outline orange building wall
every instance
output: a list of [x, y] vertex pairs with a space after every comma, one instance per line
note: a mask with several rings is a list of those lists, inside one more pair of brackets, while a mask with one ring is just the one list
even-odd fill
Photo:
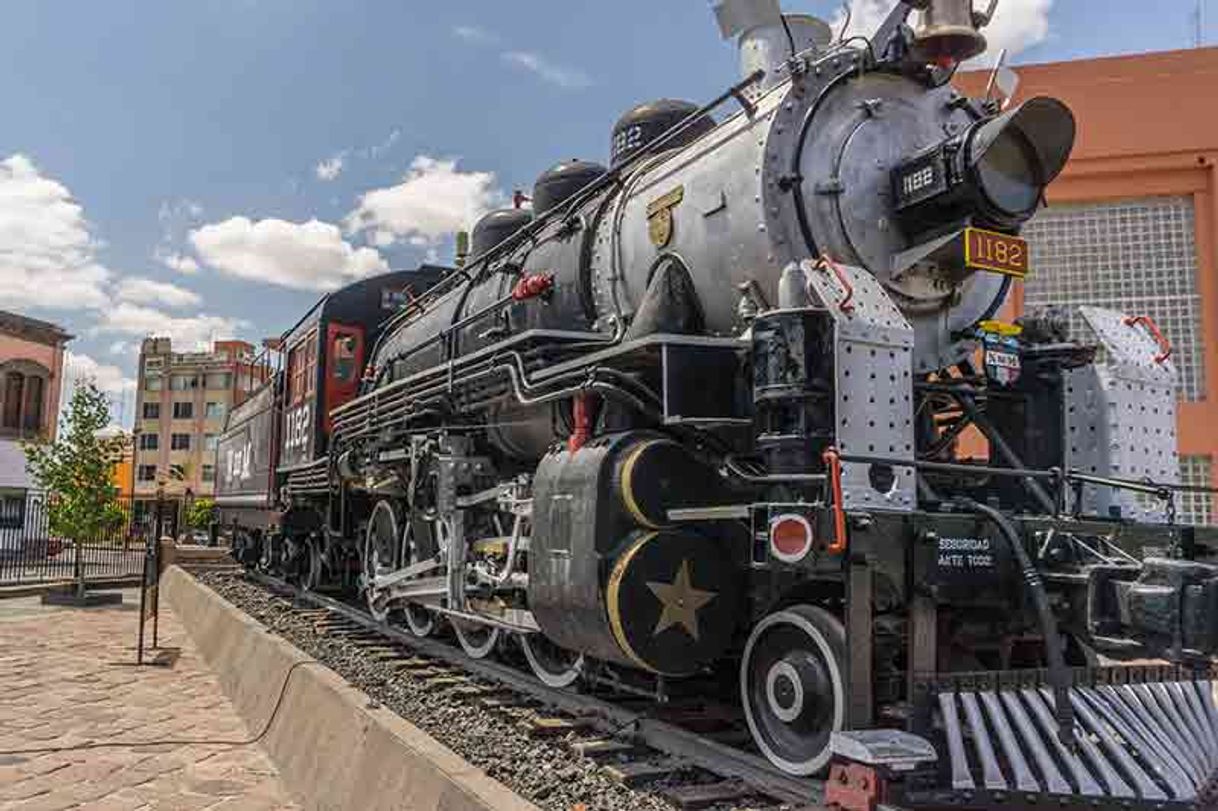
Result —
[[133, 495], [134, 477], [134, 468], [133, 464], [134, 456], [132, 447], [129, 445], [124, 451], [122, 456], [115, 465], [112, 475], [112, 481], [118, 489], [120, 499], [128, 499]]
[[[1203, 359], [1207, 391], [1201, 400], [1179, 403], [1179, 452], [1183, 455], [1210, 455], [1216, 462], [1210, 479], [1218, 483], [1218, 408], [1213, 390], [1218, 381], [1218, 126], [1218, 47], [1017, 67], [1021, 82], [1015, 103], [1037, 95], [1054, 96], [1069, 104], [1079, 124], [1076, 146], [1066, 169], [1047, 192], [1048, 203], [1090, 203], [1160, 195], [1192, 195], [1195, 204], [1198, 271], [1197, 285], [1202, 301]], [[981, 95], [988, 77], [987, 72], [972, 72], [959, 75], [954, 83], [969, 95]], [[1018, 315], [1022, 308], [1022, 289], [1016, 289], [1011, 315]]]

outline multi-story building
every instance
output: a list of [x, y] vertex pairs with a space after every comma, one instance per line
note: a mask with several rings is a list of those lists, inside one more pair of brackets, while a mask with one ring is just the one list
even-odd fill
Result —
[[24, 453], [19, 445], [22, 440], [54, 440], [63, 374], [65, 344], [72, 336], [55, 324], [0, 310], [0, 528], [18, 526], [24, 515], [27, 491], [34, 487], [26, 469]]
[[251, 344], [240, 341], [216, 341], [209, 352], [175, 353], [169, 338], [147, 338], [141, 343], [134, 429], [133, 492], [137, 502], [154, 500], [159, 487], [169, 497], [209, 497], [214, 494], [216, 446], [227, 416], [261, 380]]
[[[1211, 487], [1218, 479], [1218, 398], [1209, 393], [1218, 381], [1218, 106], [1208, 103], [1218, 78], [1218, 47], [1019, 66], [1020, 86], [1014, 104], [1039, 94], [1062, 98], [1072, 109], [1078, 122], [1078, 138], [1069, 164], [1047, 192], [1048, 204], [1024, 230], [1031, 243], [1032, 273], [1016, 292], [1009, 317], [1036, 306], [1092, 304], [1152, 317], [1174, 345], [1172, 358], [1179, 372], [1178, 440], [1182, 483]], [[1182, 521], [1203, 524], [1218, 523], [1218, 506], [1209, 495], [1189, 493], [1179, 503]], [[957, 82], [972, 94], [983, 92], [988, 77], [984, 71], [959, 75]]]

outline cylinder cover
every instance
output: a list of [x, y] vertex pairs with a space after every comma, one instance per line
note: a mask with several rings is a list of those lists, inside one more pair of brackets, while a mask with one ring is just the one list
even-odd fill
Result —
[[721, 538], [700, 528], [673, 525], [667, 518], [669, 509], [713, 503], [721, 489], [716, 472], [698, 462], [675, 441], [644, 431], [598, 437], [577, 451], [560, 450], [547, 455], [538, 467], [534, 481], [534, 513], [529, 555], [529, 607], [545, 635], [562, 647], [624, 665], [672, 675], [689, 674], [719, 654], [730, 642], [738, 614], [742, 572], [729, 551], [738, 544], [725, 544]]

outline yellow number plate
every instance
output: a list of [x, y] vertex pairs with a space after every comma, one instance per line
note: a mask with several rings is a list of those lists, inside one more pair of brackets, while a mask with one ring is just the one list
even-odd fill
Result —
[[1029, 271], [1029, 260], [1028, 245], [1025, 239], [991, 231], [970, 227], [965, 229], [965, 263], [967, 267], [1009, 275], [1018, 278], [1024, 278]]

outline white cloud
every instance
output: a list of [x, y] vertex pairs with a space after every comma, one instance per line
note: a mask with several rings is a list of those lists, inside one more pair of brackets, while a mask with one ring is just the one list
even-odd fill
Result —
[[127, 277], [120, 280], [116, 290], [116, 298], [121, 301], [139, 304], [159, 304], [171, 307], [180, 307], [200, 304], [202, 300], [197, 293], [171, 284], [138, 277]]
[[[860, 35], [870, 37], [884, 20], [895, 5], [894, 0], [849, 0], [849, 24], [844, 36]], [[844, 10], [839, 10], [832, 25], [835, 31], [840, 31], [841, 27], [846, 21], [846, 15]]]
[[400, 139], [402, 134], [400, 128], [395, 127], [387, 134], [386, 138], [379, 143], [366, 148], [358, 153], [361, 157], [372, 159], [376, 159], [391, 149]]
[[499, 37], [495, 34], [484, 29], [474, 26], [462, 25], [453, 27], [452, 33], [458, 38], [468, 43], [478, 45], [495, 43], [499, 41]]
[[92, 237], [82, 209], [64, 185], [41, 174], [29, 158], [21, 154], [15, 154], [0, 162], [0, 305], [14, 308], [49, 307], [66, 309], [100, 307], [106, 303], [105, 286], [111, 274], [96, 258], [99, 243]]
[[414, 159], [409, 170], [400, 183], [390, 187], [373, 190], [362, 195], [356, 208], [345, 217], [344, 225], [348, 233], [364, 232], [374, 245], [384, 247], [400, 239], [410, 240], [414, 244], [430, 244], [444, 236], [469, 226], [484, 213], [504, 201], [505, 196], [496, 186], [495, 174], [488, 172], [467, 172], [458, 170], [456, 160], [444, 160], [421, 155]]
[[199, 264], [193, 257], [179, 252], [158, 248], [154, 254], [154, 258], [163, 265], [181, 274], [190, 275], [197, 273], [199, 269]]
[[[988, 50], [976, 59], [990, 64], [1004, 47], [1008, 50], [1009, 57], [1044, 40], [1049, 32], [1049, 15], [1053, 0], [1000, 0], [994, 19], [982, 32], [987, 38]], [[895, 5], [894, 0], [850, 0], [851, 17], [847, 34], [871, 36]], [[834, 29], [840, 29], [845, 15], [839, 12], [834, 24]], [[988, 3], [974, 2], [981, 11]], [[910, 20], [916, 29], [917, 20], [915, 14]]]
[[336, 179], [340, 175], [343, 170], [345, 161], [345, 154], [340, 152], [318, 163], [315, 167], [315, 173], [318, 179], [324, 181], [331, 181]]
[[163, 201], [159, 207], [157, 217], [162, 224], [170, 224], [186, 220], [197, 220], [204, 212], [203, 206], [198, 202], [184, 197], [173, 201]]
[[121, 355], [131, 353], [132, 351], [133, 344], [126, 341], [121, 340], [113, 342], [110, 346], [108, 350], [110, 354]]
[[388, 265], [375, 249], [368, 247], [356, 248], [344, 240], [338, 226], [313, 219], [302, 224], [276, 219], [255, 221], [239, 216], [204, 226], [191, 232], [188, 238], [203, 263], [229, 275], [297, 289], [324, 290], [334, 289], [356, 279], [387, 271]]
[[535, 74], [547, 82], [566, 89], [573, 89], [586, 87], [591, 84], [591, 79], [584, 71], [555, 64], [536, 52], [524, 51], [507, 51], [501, 54], [501, 58], [510, 65], [524, 69]]
[[248, 325], [244, 321], [206, 314], [178, 317], [154, 308], [126, 302], [119, 302], [103, 312], [95, 329], [96, 333], [124, 335], [134, 337], [169, 337], [177, 347], [187, 350], [209, 346], [213, 341], [236, 338], [239, 330]]
[[[560, 87], [570, 89], [586, 87], [591, 84], [591, 78], [581, 70], [556, 64], [538, 52], [510, 48], [499, 53], [501, 60], [510, 65], [533, 73], [545, 81]], [[467, 25], [459, 25], [452, 29], [453, 36], [472, 46], [498, 45], [504, 41], [498, 34], [479, 27]]]
[[77, 381], [91, 381], [103, 392], [120, 398], [134, 389], [136, 385], [135, 379], [127, 376], [119, 366], [100, 362], [88, 355], [74, 352], [69, 350], [65, 354], [64, 370], [65, 394], [69, 395]]
[[987, 63], [992, 62], [1002, 48], [1007, 48], [1009, 57], [1043, 41], [1049, 34], [1049, 17], [1053, 0], [1004, 0], [999, 3], [993, 20], [983, 31], [989, 46], [986, 55], [978, 59], [988, 59]]

